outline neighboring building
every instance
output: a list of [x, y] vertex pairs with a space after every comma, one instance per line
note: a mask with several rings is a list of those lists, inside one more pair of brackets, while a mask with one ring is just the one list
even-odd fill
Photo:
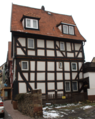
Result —
[[78, 29], [72, 17], [73, 16], [64, 15], [45, 11], [45, 8], [43, 7], [40, 9], [31, 8], [17, 5], [12, 4], [12, 9], [11, 25], [12, 41], [12, 46], [13, 68], [13, 98], [14, 100], [16, 94], [29, 92], [33, 89], [38, 89], [36, 88], [42, 89], [42, 94], [45, 95], [52, 95], [56, 97], [57, 99], [59, 94], [64, 95], [81, 92], [82, 93], [84, 89], [85, 88], [82, 88], [84, 76], [83, 75], [82, 65], [83, 65], [85, 60], [84, 57], [84, 50], [83, 48], [85, 40], [78, 30]]

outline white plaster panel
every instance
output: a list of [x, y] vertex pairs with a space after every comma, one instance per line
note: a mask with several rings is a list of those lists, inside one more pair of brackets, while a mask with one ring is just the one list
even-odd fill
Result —
[[19, 72], [18, 73], [18, 79], [19, 81], [23, 81], [23, 80]]
[[39, 50], [41, 49], [37, 50], [38, 56], [45, 56], [45, 50]]
[[70, 80], [70, 73], [65, 73], [65, 80]]
[[80, 69], [81, 68], [83, 63], [81, 62], [79, 62], [79, 71]]
[[66, 71], [70, 71], [70, 63], [68, 62], [64, 62], [64, 70]]
[[56, 44], [59, 48], [59, 41], [56, 41]]
[[88, 96], [91, 95], [95, 95], [95, 88], [91, 89], [87, 89]]
[[52, 93], [52, 95], [56, 93], [54, 92], [48, 92], [48, 95], [51, 95]]
[[55, 66], [54, 63], [55, 62], [47, 62], [47, 70], [50, 71], [54, 71]]
[[26, 89], [26, 84], [24, 83], [19, 83], [19, 93], [26, 93], [27, 92]]
[[34, 81], [35, 79], [35, 73], [30, 73], [30, 81]]
[[37, 40], [37, 47], [44, 48], [44, 40], [38, 39]]
[[34, 84], [35, 83], [29, 83], [32, 89], [35, 89], [34, 86], [35, 88]]
[[37, 73], [37, 80], [45, 80], [45, 73]]
[[84, 78], [85, 78], [89, 77], [89, 73], [84, 73]]
[[51, 41], [47, 40], [46, 44], [47, 48], [53, 48], [54, 50], [54, 41]]
[[48, 90], [55, 90], [55, 86], [54, 83], [48, 83]]
[[67, 51], [71, 51], [71, 43], [66, 42], [68, 43], [66, 43], [67, 49]]
[[57, 80], [63, 80], [63, 73], [57, 73]]
[[43, 94], [44, 92], [45, 94], [45, 83], [37, 83], [37, 89], [41, 89]]
[[28, 81], [28, 73], [23, 73], [24, 76], [27, 81]]
[[37, 70], [40, 71], [45, 71], [45, 62], [43, 61], [37, 61]]
[[79, 74], [79, 79], [82, 79], [83, 77], [83, 73], [81, 71]]
[[82, 58], [82, 52], [80, 52], [78, 56], [80, 58]]
[[81, 44], [76, 44], [75, 42], [75, 50], [79, 50], [81, 46]]
[[60, 51], [57, 51], [57, 56], [59, 57], [63, 57], [63, 56]]
[[63, 82], [57, 82], [57, 89], [63, 89]]
[[77, 73], [72, 73], [72, 79], [74, 80], [76, 77]]
[[25, 55], [21, 48], [17, 48], [17, 55]]
[[62, 26], [60, 25], [59, 24], [58, 28], [62, 33]]
[[54, 51], [55, 50], [47, 50], [47, 56], [49, 56], [52, 57], [50, 56], [54, 57], [55, 56]]
[[47, 80], [54, 80], [54, 73], [47, 73]]
[[23, 29], [24, 27], [24, 20], [23, 18], [22, 23]]
[[57, 91], [57, 94], [63, 94], [63, 91]]
[[74, 57], [74, 53], [67, 53], [67, 57]]
[[57, 71], [62, 71], [62, 68], [59, 68], [59, 62], [56, 62], [57, 67], [56, 65]]
[[26, 46], [26, 39], [24, 38], [18, 38], [19, 43], [20, 41], [21, 46]]
[[35, 71], [35, 61], [30, 61], [30, 69], [31, 71]]
[[28, 50], [28, 55], [35, 56], [35, 51], [33, 50]]

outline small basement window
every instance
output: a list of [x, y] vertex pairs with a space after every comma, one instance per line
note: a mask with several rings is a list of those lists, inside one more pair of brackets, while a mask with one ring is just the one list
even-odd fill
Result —
[[65, 50], [64, 43], [65, 42], [60, 42], [60, 50], [63, 51]]
[[28, 61], [22, 61], [21, 64], [22, 70], [28, 70]]
[[77, 63], [72, 62], [71, 65], [72, 71], [77, 71]]
[[59, 62], [59, 68], [62, 69], [63, 65], [63, 63], [61, 62]]
[[66, 92], [70, 92], [71, 90], [70, 81], [65, 81], [65, 90]]
[[74, 91], [78, 91], [78, 82], [77, 81], [73, 81], [72, 84], [72, 90]]
[[30, 48], [34, 49], [34, 39], [30, 38], [28, 38], [28, 48]]

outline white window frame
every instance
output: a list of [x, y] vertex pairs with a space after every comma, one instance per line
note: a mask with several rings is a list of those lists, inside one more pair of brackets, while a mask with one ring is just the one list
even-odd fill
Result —
[[32, 26], [34, 27], [32, 28], [38, 29], [38, 20], [34, 19], [32, 20], [35, 21], [36, 21], [36, 25], [37, 27]]
[[[65, 45], [64, 42], [60, 42], [60, 49], [61, 51], [65, 51]], [[63, 43], [63, 47], [64, 49], [61, 49], [61, 43]]]
[[[69, 34], [69, 29], [68, 25], [63, 25], [63, 34]], [[67, 28], [67, 33], [64, 32], [64, 26], [68, 27]]]
[[[63, 67], [63, 63], [64, 62], [59, 62], [59, 68], [62, 69]], [[60, 66], [60, 63], [61, 63], [62, 66]]]
[[[69, 26], [69, 33], [70, 35], [74, 35], [74, 28], [73, 26]], [[70, 33], [70, 27], [72, 27], [73, 29], [73, 33]]]
[[72, 84], [74, 83], [73, 82], [77, 82], [77, 90], [73, 90], [73, 85], [72, 87], [73, 92], [74, 91], [78, 91], [78, 82], [76, 81], [72, 81]]
[[[70, 92], [71, 90], [71, 82], [69, 81], [65, 81], [65, 92]], [[70, 82], [69, 83], [70, 90], [66, 90], [66, 82]]]
[[[31, 19], [26, 18], [26, 26], [27, 28], [31, 28]], [[27, 25], [27, 20], [30, 20], [30, 27], [28, 26]]]
[[[28, 61], [21, 61], [21, 69], [24, 70], [24, 71], [29, 69], [29, 65]], [[27, 64], [27, 69], [23, 69], [23, 62], [26, 62]]]
[[[72, 62], [71, 65], [72, 72], [73, 71], [77, 71], [77, 63], [76, 62]], [[76, 69], [73, 69], [72, 65], [75, 64], [76, 64]]]
[[[28, 38], [28, 39], [27, 42], [28, 40], [27, 46], [28, 44], [28, 48], [34, 49], [34, 39], [32, 38]], [[29, 40], [33, 40], [33, 47], [29, 47]]]

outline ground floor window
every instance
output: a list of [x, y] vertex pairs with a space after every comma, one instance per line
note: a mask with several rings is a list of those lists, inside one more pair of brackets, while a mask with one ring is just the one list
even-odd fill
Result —
[[70, 92], [71, 90], [70, 81], [66, 81], [65, 84], [65, 90], [66, 92]]
[[77, 81], [73, 81], [72, 84], [72, 90], [74, 91], [78, 91], [78, 82]]

